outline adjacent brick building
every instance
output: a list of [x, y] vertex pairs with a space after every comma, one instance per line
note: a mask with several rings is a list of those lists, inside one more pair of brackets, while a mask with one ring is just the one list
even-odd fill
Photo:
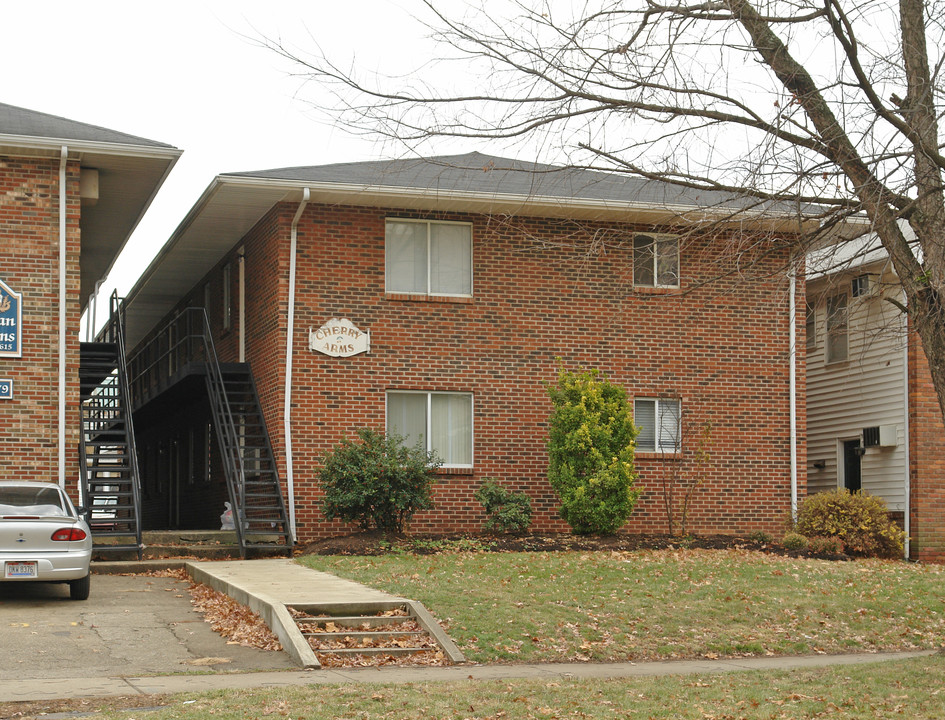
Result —
[[[727, 195], [689, 191], [613, 175], [548, 167], [475, 154], [410, 161], [361, 163], [218, 176], [127, 298], [128, 340], [172, 383], [185, 361], [170, 348], [182, 347], [187, 332], [166, 324], [188, 307], [206, 308], [217, 353], [223, 363], [246, 361], [252, 370], [299, 542], [351, 530], [323, 520], [316, 474], [323, 454], [359, 428], [391, 429], [432, 446], [446, 461], [435, 491], [436, 508], [415, 517], [413, 531], [478, 530], [484, 518], [472, 495], [484, 478], [495, 477], [533, 497], [536, 530], [564, 530], [547, 478], [546, 424], [551, 408], [544, 385], [555, 380], [559, 360], [568, 369], [596, 368], [629, 390], [642, 432], [636, 456], [643, 494], [626, 530], [662, 533], [668, 529], [664, 482], [681, 458], [699, 484], [693, 495], [688, 531], [702, 533], [781, 532], [791, 509], [792, 492], [805, 492], [803, 355], [792, 354], [791, 307], [803, 348], [803, 304], [790, 301], [804, 296], [803, 284], [789, 279], [796, 220], [770, 211], [754, 213]], [[217, 519], [227, 494], [213, 490], [215, 456], [204, 399], [189, 390], [137, 423], [150, 522], [205, 526]], [[699, 468], [689, 463], [707, 425], [709, 459]], [[791, 365], [795, 369], [796, 439], [791, 432]], [[349, 340], [366, 343], [366, 351], [346, 355]]]
[[80, 316], [97, 282], [103, 278], [181, 152], [169, 146], [114, 131], [0, 103], [0, 327], [17, 349], [0, 342], [0, 478], [58, 481], [78, 497], [79, 395], [78, 384]]

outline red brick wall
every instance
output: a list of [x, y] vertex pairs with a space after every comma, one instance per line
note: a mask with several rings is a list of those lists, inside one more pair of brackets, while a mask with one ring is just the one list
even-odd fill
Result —
[[[0, 277], [10, 287], [23, 295], [22, 358], [0, 358], [0, 378], [14, 380], [13, 400], [0, 400], [0, 478], [56, 481], [58, 476], [59, 268], [59, 159], [17, 158], [0, 156]], [[78, 400], [79, 238], [78, 162], [69, 162], [67, 169], [68, 198], [67, 213], [67, 368], [66, 477], [71, 492], [75, 490], [78, 477], [77, 449], [79, 438]]]
[[945, 562], [945, 430], [940, 409], [930, 375], [927, 361], [918, 338], [913, 334], [910, 339], [909, 352], [909, 422], [911, 505], [911, 557], [925, 561]]
[[[711, 459], [691, 507], [689, 531], [703, 533], [781, 532], [790, 507], [787, 282], [783, 273], [787, 252], [771, 252], [754, 267], [735, 251], [738, 238], [685, 241], [681, 261], [683, 292], [633, 290], [630, 249], [616, 241], [634, 228], [556, 220], [512, 220], [454, 213], [437, 218], [474, 222], [474, 298], [448, 300], [384, 295], [384, 218], [418, 216], [408, 212], [310, 205], [300, 221], [292, 418], [299, 539], [303, 541], [343, 531], [340, 525], [325, 523], [319, 511], [320, 491], [314, 478], [321, 458], [337, 441], [361, 427], [384, 428], [386, 390], [472, 391], [475, 405], [475, 469], [444, 473], [436, 489], [436, 509], [416, 516], [412, 531], [478, 530], [484, 518], [472, 495], [483, 477], [497, 477], [532, 495], [536, 530], [565, 530], [546, 478], [546, 422], [551, 408], [543, 386], [556, 378], [556, 356], [569, 368], [596, 367], [640, 398], [677, 392], [691, 422], [712, 422]], [[297, 205], [285, 205], [271, 213], [243, 241], [247, 257], [247, 354], [256, 375], [284, 479], [285, 473], [282, 421], [285, 314], [287, 299], [289, 226]], [[371, 353], [350, 358], [332, 358], [307, 350], [307, 334], [332, 317], [345, 317], [371, 334]], [[660, 493], [661, 460], [640, 453], [637, 463], [644, 491], [627, 531], [665, 532], [667, 520]], [[221, 357], [235, 359], [235, 334], [220, 339]], [[803, 418], [803, 352], [797, 369], [799, 412]], [[802, 335], [804, 303], [798, 303], [798, 324]], [[802, 444], [798, 467], [806, 467]]]

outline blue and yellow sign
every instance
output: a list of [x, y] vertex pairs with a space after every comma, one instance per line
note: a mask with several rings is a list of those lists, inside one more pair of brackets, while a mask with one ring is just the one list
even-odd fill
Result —
[[21, 357], [22, 351], [22, 295], [15, 292], [0, 279], [0, 357]]

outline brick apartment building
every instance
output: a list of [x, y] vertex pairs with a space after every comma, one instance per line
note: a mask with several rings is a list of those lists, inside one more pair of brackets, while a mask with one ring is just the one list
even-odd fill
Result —
[[[559, 359], [569, 369], [596, 367], [629, 390], [642, 431], [636, 459], [643, 493], [626, 531], [661, 532], [668, 528], [663, 486], [677, 460], [691, 457], [701, 429], [711, 423], [709, 456], [693, 499], [689, 531], [703, 533], [780, 532], [794, 498], [824, 484], [820, 454], [807, 460], [806, 403], [804, 282], [789, 275], [797, 219], [713, 193], [698, 193], [624, 177], [520, 163], [475, 154], [413, 161], [360, 163], [221, 175], [208, 188], [127, 298], [123, 326], [134, 351], [115, 359], [116, 322], [98, 343], [79, 343], [79, 317], [180, 154], [174, 147], [0, 103], [0, 408], [1, 468], [5, 477], [57, 480], [98, 510], [105, 528], [212, 528], [235, 491], [247, 528], [262, 533], [279, 525], [286, 539], [304, 541], [349, 530], [322, 518], [315, 476], [321, 456], [360, 427], [390, 429], [430, 444], [446, 460], [435, 492], [436, 508], [415, 518], [414, 531], [478, 530], [484, 518], [472, 495], [484, 478], [495, 477], [532, 496], [538, 530], [563, 529], [546, 476], [547, 383], [554, 380]], [[945, 473], [942, 466], [942, 424], [922, 354], [913, 337], [902, 353], [909, 407], [902, 421], [904, 499], [919, 559], [945, 558]], [[131, 398], [120, 395], [115, 367], [128, 361]], [[139, 512], [123, 506], [140, 487]], [[236, 476], [249, 489], [234, 491], [225, 478]], [[112, 438], [126, 424], [128, 438]]]
[[173, 147], [126, 134], [0, 103], [0, 446], [0, 478], [57, 481], [78, 498], [80, 421], [80, 317], [98, 281], [106, 277], [115, 259], [181, 153]]
[[[211, 184], [125, 300], [133, 386], [141, 404], [135, 415], [146, 527], [206, 527], [217, 520], [228, 495], [219, 468], [228, 463], [259, 479], [273, 463], [294, 534], [299, 542], [351, 530], [322, 519], [316, 472], [325, 453], [359, 428], [391, 429], [434, 448], [445, 462], [435, 489], [435, 509], [416, 516], [412, 531], [477, 531], [485, 518], [472, 495], [484, 478], [494, 477], [532, 496], [536, 530], [565, 530], [546, 476], [546, 424], [551, 408], [544, 385], [555, 380], [558, 357], [568, 369], [596, 368], [629, 390], [641, 432], [636, 461], [644, 491], [626, 531], [665, 532], [668, 524], [661, 483], [677, 458], [691, 455], [701, 427], [711, 422], [710, 456], [693, 500], [689, 531], [701, 533], [782, 532], [794, 492], [804, 496], [804, 357], [792, 352], [792, 326], [803, 349], [804, 283], [790, 279], [791, 241], [798, 219], [740, 205], [738, 199], [607, 174], [549, 167], [472, 154], [409, 161], [370, 162], [221, 175]], [[221, 389], [239, 368], [249, 368], [259, 411], [229, 410], [203, 390], [209, 351], [219, 359]], [[214, 442], [216, 412], [234, 416], [234, 445], [264, 418], [269, 441], [227, 459], [226, 438]]]

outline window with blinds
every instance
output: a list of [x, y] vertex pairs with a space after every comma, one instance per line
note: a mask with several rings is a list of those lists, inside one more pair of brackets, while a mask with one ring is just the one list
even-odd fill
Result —
[[387, 395], [387, 429], [389, 433], [402, 436], [405, 445], [412, 447], [419, 446], [428, 451], [434, 451], [446, 467], [471, 467], [473, 463], [473, 410], [472, 395], [468, 393], [389, 391]]
[[655, 399], [636, 399], [634, 403], [634, 423], [640, 431], [636, 439], [636, 449], [640, 451], [661, 452], [678, 452], [680, 448], [680, 414], [681, 410], [679, 400]]
[[385, 244], [386, 266], [386, 292], [396, 293], [453, 296], [470, 296], [472, 292], [472, 244], [471, 225], [467, 223], [402, 220], [389, 219], [386, 223]]

